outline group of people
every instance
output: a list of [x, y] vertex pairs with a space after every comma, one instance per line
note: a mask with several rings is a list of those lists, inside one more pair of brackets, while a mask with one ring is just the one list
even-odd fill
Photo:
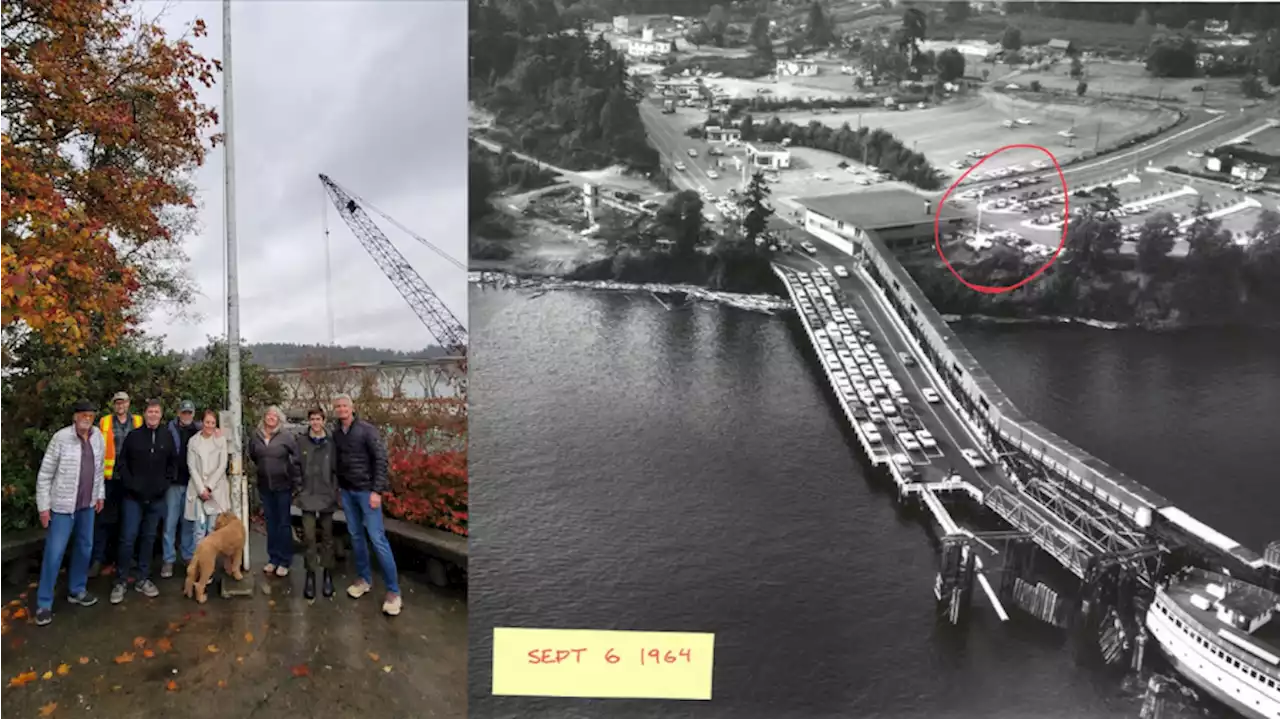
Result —
[[[95, 404], [82, 399], [72, 407], [72, 424], [56, 432], [49, 442], [37, 478], [37, 506], [42, 526], [47, 529], [35, 616], [38, 626], [51, 623], [56, 581], [69, 546], [68, 602], [88, 608], [99, 600], [87, 590], [88, 579], [104, 572], [111, 524], [97, 520], [102, 513], [117, 516], [115, 578], [108, 600], [114, 605], [124, 601], [131, 577], [135, 591], [151, 598], [160, 594], [150, 574], [157, 533], [161, 536], [162, 565], [159, 578], [172, 578], [178, 558], [190, 564], [198, 542], [209, 533], [214, 517], [231, 509], [227, 444], [214, 409], [204, 409], [197, 424], [194, 402], [182, 400], [175, 418], [164, 424], [162, 403], [149, 399], [142, 415], [130, 414], [130, 395], [120, 391], [112, 397], [113, 413], [97, 421]], [[314, 600], [318, 574], [324, 597], [333, 596], [334, 512], [342, 508], [350, 535], [357, 576], [346, 592], [357, 599], [372, 590], [371, 543], [387, 587], [381, 611], [393, 617], [403, 609], [395, 563], [383, 524], [380, 496], [389, 489], [387, 453], [377, 428], [355, 416], [352, 398], [343, 394], [332, 401], [336, 421], [330, 426], [321, 408], [310, 409], [306, 432], [288, 431], [285, 415], [278, 407], [269, 407], [247, 443], [266, 520], [268, 556], [263, 572], [282, 578], [288, 576], [293, 556], [292, 507], [300, 509], [306, 548], [304, 597]]]

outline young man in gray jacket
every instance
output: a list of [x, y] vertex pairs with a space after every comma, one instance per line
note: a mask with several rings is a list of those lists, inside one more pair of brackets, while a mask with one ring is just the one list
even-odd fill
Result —
[[37, 625], [44, 626], [51, 622], [55, 586], [68, 544], [72, 548], [69, 572], [68, 602], [86, 607], [96, 604], [98, 600], [86, 590], [88, 570], [94, 542], [94, 515], [102, 510], [105, 496], [104, 476], [105, 446], [103, 435], [94, 425], [95, 407], [89, 401], [79, 401], [72, 407], [73, 423], [55, 433], [49, 443], [38, 473], [36, 489], [36, 500], [41, 524], [47, 531], [35, 615]]

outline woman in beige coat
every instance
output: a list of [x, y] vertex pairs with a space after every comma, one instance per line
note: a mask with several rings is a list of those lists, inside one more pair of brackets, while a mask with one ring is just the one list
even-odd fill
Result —
[[196, 544], [208, 533], [217, 514], [231, 510], [229, 483], [226, 473], [228, 460], [226, 439], [217, 428], [217, 412], [208, 408], [203, 414], [202, 431], [191, 438], [188, 445], [187, 462], [190, 476], [184, 513], [184, 517], [193, 522], [193, 539]]

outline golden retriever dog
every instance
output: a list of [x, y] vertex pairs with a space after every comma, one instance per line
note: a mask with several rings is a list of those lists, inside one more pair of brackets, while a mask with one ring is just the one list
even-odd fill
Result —
[[225, 572], [237, 580], [242, 578], [240, 564], [246, 536], [243, 524], [235, 514], [228, 512], [218, 515], [213, 531], [199, 541], [192, 560], [188, 565], [184, 589], [184, 596], [193, 597], [200, 603], [207, 602], [206, 589], [214, 574], [218, 559], [222, 558]]

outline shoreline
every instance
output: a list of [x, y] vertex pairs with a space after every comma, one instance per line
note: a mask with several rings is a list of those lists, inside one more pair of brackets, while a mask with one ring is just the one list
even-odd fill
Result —
[[686, 302], [708, 302], [768, 315], [794, 309], [790, 302], [772, 294], [749, 294], [717, 291], [690, 284], [644, 283], [634, 283], [606, 280], [568, 280], [558, 276], [530, 273], [524, 274], [507, 271], [471, 269], [468, 273], [468, 284], [492, 285], [500, 289], [531, 290], [535, 292], [534, 298], [551, 291], [577, 290], [582, 291], [602, 291], [635, 294], [648, 293], [669, 311], [683, 305], [673, 305], [663, 300], [663, 296], [683, 296]]

